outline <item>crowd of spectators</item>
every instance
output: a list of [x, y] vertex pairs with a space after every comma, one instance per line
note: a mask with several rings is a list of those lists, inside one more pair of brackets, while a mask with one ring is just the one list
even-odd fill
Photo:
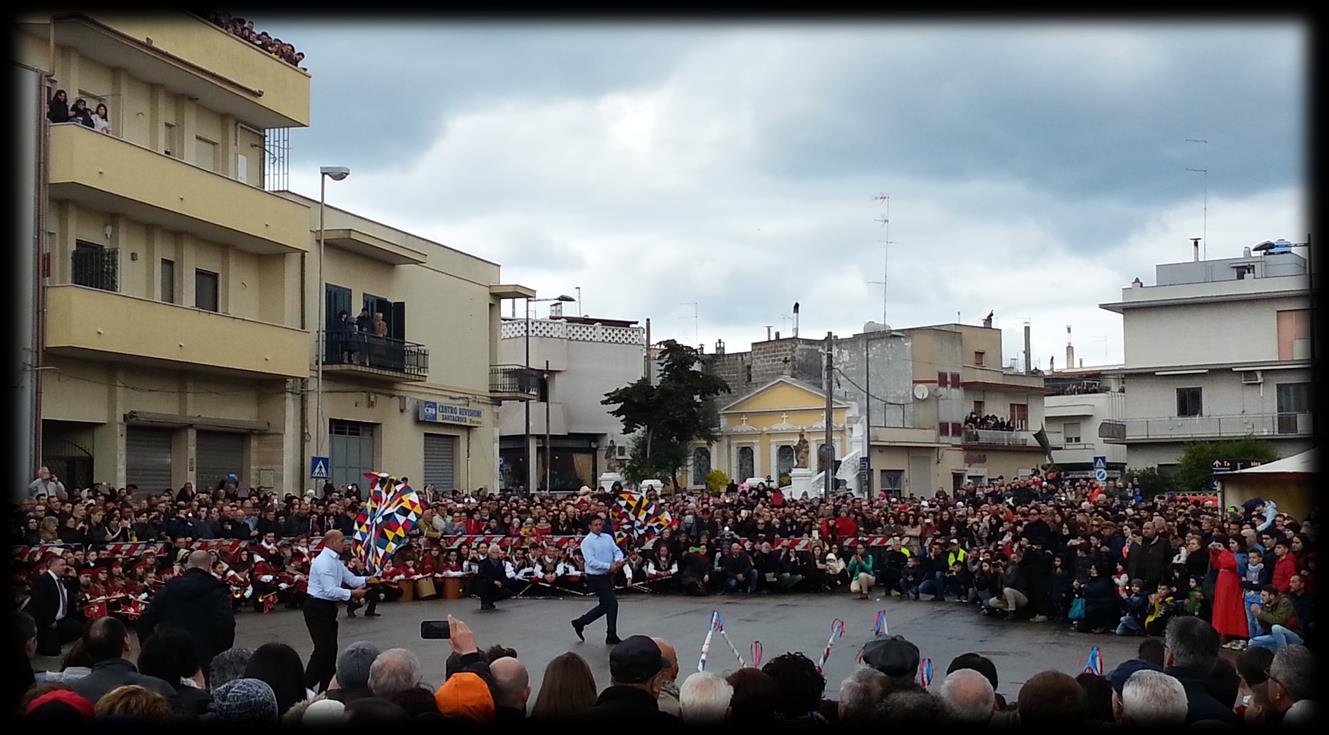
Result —
[[300, 67], [305, 53], [296, 51], [295, 47], [279, 38], [275, 38], [265, 31], [256, 31], [253, 21], [217, 10], [196, 11], [196, 15], [206, 19], [215, 25], [232, 34], [255, 45], [264, 51], [294, 66]]
[[972, 412], [965, 417], [964, 428], [968, 430], [1015, 431], [1019, 429], [1016, 424], [1002, 417], [990, 414], [982, 415], [976, 412]]
[[108, 107], [99, 101], [95, 108], [89, 108], [84, 98], [78, 98], [70, 105], [68, 99], [68, 93], [63, 89], [57, 89], [48, 101], [47, 117], [50, 122], [57, 123], [76, 122], [103, 133], [112, 134]]
[[1097, 382], [1086, 381], [1067, 384], [1054, 388], [1056, 395], [1078, 395], [1104, 393], [1111, 392], [1110, 387]]

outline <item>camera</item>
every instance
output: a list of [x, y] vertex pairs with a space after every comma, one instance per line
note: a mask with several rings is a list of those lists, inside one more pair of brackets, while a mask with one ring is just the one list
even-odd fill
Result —
[[431, 621], [427, 620], [421, 622], [421, 639], [446, 639], [450, 638], [450, 625], [448, 621], [444, 620], [440, 620]]

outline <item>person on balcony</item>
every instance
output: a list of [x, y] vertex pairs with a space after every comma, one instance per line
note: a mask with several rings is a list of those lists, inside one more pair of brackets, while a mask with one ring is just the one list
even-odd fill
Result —
[[352, 338], [356, 331], [355, 323], [350, 320], [347, 310], [340, 310], [336, 319], [329, 328], [329, 347], [328, 352], [337, 356], [337, 364], [346, 364], [354, 362], [354, 356], [356, 352], [356, 346]]
[[[355, 321], [357, 335], [353, 341], [357, 346], [362, 345], [367, 346], [369, 342], [369, 335], [374, 334], [374, 329], [373, 320], [367, 307], [363, 307]], [[369, 358], [368, 349], [356, 350], [361, 353], [358, 360], [359, 363], [368, 366], [369, 364]]]

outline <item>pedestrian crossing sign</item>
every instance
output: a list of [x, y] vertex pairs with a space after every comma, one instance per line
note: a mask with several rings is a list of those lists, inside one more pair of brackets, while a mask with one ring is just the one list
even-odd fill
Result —
[[311, 457], [310, 472], [311, 479], [322, 480], [327, 480], [329, 477], [328, 470], [329, 462], [327, 457], [321, 457], [316, 456]]

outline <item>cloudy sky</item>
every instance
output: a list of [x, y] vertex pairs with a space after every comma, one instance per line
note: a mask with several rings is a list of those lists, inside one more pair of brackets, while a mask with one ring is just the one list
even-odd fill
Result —
[[[1308, 32], [1295, 23], [924, 23], [496, 24], [283, 18], [251, 13], [257, 26], [298, 46], [312, 75], [312, 126], [292, 133], [290, 188], [317, 197], [319, 165], [349, 165], [354, 175], [329, 187], [328, 202], [502, 264], [504, 280], [536, 287], [543, 297], [580, 291], [588, 315], [653, 321], [653, 336], [737, 351], [765, 338], [767, 325], [787, 336], [792, 303], [801, 302], [801, 336], [848, 335], [881, 316], [884, 260], [888, 257], [887, 320], [898, 327], [980, 319], [991, 309], [1004, 333], [1005, 362], [1021, 355], [1023, 321], [1032, 321], [1034, 364], [1062, 363], [1068, 323], [1085, 365], [1121, 362], [1121, 317], [1098, 308], [1137, 276], [1152, 285], [1154, 264], [1191, 259], [1189, 237], [1201, 235], [1205, 177], [1186, 168], [1208, 169], [1208, 257], [1231, 257], [1264, 238], [1304, 239], [1307, 225], [1305, 154]], [[881, 194], [890, 196], [889, 255], [883, 249]]]

